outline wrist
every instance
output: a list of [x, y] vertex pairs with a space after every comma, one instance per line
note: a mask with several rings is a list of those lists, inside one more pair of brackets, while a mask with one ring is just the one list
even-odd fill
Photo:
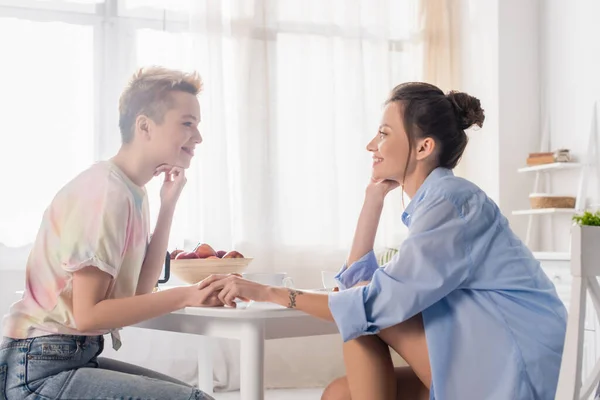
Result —
[[367, 192], [365, 196], [364, 202], [364, 206], [366, 207], [383, 208], [384, 204], [385, 195], [381, 193], [377, 192]]
[[175, 207], [175, 203], [171, 204], [170, 202], [162, 202], [159, 211], [159, 215], [163, 214], [168, 217], [172, 217], [174, 215]]
[[288, 289], [282, 287], [278, 287], [266, 286], [266, 301], [272, 303], [279, 304], [277, 305], [287, 306], [288, 302]]
[[177, 309], [182, 309], [187, 307], [191, 305], [189, 301], [190, 295], [190, 291], [193, 290], [198, 290], [193, 286], [184, 286], [186, 287], [181, 287], [173, 289], [171, 290], [174, 290], [178, 291], [177, 296], [176, 305], [177, 303]]

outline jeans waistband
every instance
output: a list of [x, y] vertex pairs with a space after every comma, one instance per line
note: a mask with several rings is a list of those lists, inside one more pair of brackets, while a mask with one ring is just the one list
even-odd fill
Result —
[[22, 339], [17, 339], [6, 337], [1, 338], [0, 342], [2, 343], [11, 342], [9, 343], [27, 342], [35, 339], [38, 341], [68, 340], [72, 340], [82, 344], [103, 343], [104, 339], [101, 335], [90, 336], [78, 335], [48, 334], [50, 335], [39, 336]]

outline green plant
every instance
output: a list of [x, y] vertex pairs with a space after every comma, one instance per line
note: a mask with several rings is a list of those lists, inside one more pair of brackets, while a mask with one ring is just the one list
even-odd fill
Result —
[[396, 253], [398, 253], [398, 249], [392, 248], [387, 248], [379, 254], [377, 258], [379, 266], [382, 266], [389, 262]]
[[580, 225], [591, 226], [600, 226], [600, 209], [594, 213], [587, 211], [580, 215], [576, 215], [572, 218], [576, 223]]

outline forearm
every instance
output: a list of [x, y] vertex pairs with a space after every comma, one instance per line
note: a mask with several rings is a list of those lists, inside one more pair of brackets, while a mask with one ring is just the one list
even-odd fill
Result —
[[290, 308], [295, 308], [315, 317], [329, 321], [333, 321], [333, 317], [329, 308], [328, 299], [328, 294], [313, 293], [309, 293], [292, 289], [277, 287], [268, 287], [268, 301], [274, 303]]
[[349, 267], [355, 262], [364, 256], [364, 255], [373, 250], [374, 243], [384, 203], [383, 198], [379, 199], [374, 197], [367, 196], [364, 203], [360, 214], [351, 248], [346, 264]]
[[110, 329], [120, 328], [138, 323], [185, 307], [185, 288], [175, 288], [155, 293], [151, 293], [120, 299], [109, 299], [101, 301], [87, 311], [81, 319], [77, 321], [77, 329], [83, 332]]
[[161, 274], [165, 259], [174, 211], [173, 209], [161, 207], [153, 234], [142, 267], [136, 293], [139, 295], [152, 292]]

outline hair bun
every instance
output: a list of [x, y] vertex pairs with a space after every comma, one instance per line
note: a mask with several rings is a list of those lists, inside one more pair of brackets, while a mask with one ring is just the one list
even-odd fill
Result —
[[463, 92], [454, 91], [450, 91], [446, 96], [453, 106], [458, 120], [460, 129], [464, 130], [469, 128], [474, 125], [482, 127], [485, 118], [484, 111], [481, 107], [480, 100]]

